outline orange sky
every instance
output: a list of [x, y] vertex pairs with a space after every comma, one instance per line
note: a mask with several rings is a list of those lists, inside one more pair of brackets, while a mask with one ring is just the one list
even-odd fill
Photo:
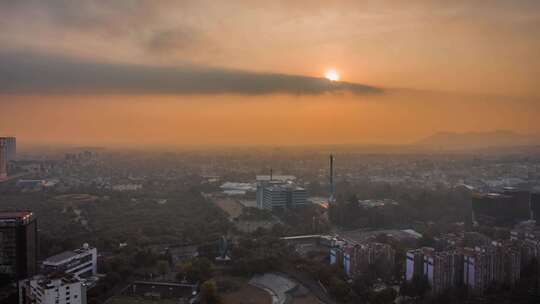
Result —
[[[270, 75], [277, 85], [264, 93], [243, 92], [246, 88], [232, 81], [223, 91], [201, 91], [187, 93], [181, 90], [161, 92], [159, 84], [142, 94], [136, 86], [117, 92], [102, 92], [89, 80], [90, 92], [65, 93], [25, 87], [15, 92], [7, 90], [12, 84], [4, 85], [15, 78], [18, 66], [0, 58], [0, 132], [13, 135], [25, 142], [83, 144], [176, 146], [206, 144], [279, 144], [356, 143], [408, 143], [439, 131], [483, 131], [507, 129], [525, 133], [540, 133], [540, 127], [533, 123], [540, 113], [540, 90], [537, 84], [540, 74], [540, 4], [536, 1], [401, 1], [283, 1], [184, 1], [174, 4], [169, 1], [82, 1], [75, 4], [59, 0], [24, 0], [0, 5], [0, 50], [24, 56], [25, 52], [107, 64], [138, 65], [181, 68], [187, 64], [199, 68], [216, 67], [219, 74], [206, 79], [226, 83], [232, 70], [256, 77]], [[336, 68], [344, 81], [374, 86], [382, 90], [382, 94], [367, 94], [333, 90], [299, 95], [287, 75], [308, 76], [299, 85], [311, 84], [329, 68]], [[39, 70], [39, 75], [47, 80], [47, 70]], [[288, 82], [287, 89], [281, 89], [282, 82]], [[60, 83], [72, 90], [73, 84]]]
[[[345, 96], [303, 96], [271, 95], [257, 98], [227, 95], [198, 97], [194, 96], [87, 96], [83, 97], [65, 96], [1, 96], [12, 101], [2, 109], [7, 113], [2, 123], [9, 134], [15, 134], [26, 141], [43, 144], [49, 143], [107, 145], [114, 146], [143, 145], [147, 146], [218, 145], [284, 145], [307, 144], [361, 143], [383, 144], [388, 143], [408, 143], [430, 135], [436, 130], [471, 131], [490, 131], [496, 129], [509, 129], [524, 133], [530, 133], [533, 123], [540, 113], [533, 104], [529, 109], [516, 107], [504, 101], [475, 102], [471, 99], [458, 96], [454, 99], [432, 99], [427, 93], [426, 100], [418, 99], [416, 93], [410, 97], [403, 93], [372, 97], [359, 97], [349, 94]], [[24, 116], [24, 122], [19, 121]]]

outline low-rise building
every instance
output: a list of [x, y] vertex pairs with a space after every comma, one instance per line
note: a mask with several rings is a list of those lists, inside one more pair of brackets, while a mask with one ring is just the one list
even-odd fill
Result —
[[91, 247], [87, 244], [84, 244], [81, 248], [71, 251], [67, 251], [50, 257], [42, 262], [42, 271], [44, 274], [59, 273], [65, 273], [72, 274], [77, 278], [83, 279], [98, 275], [97, 274], [97, 250], [95, 247]]
[[46, 304], [86, 304], [86, 286], [77, 278], [73, 274], [64, 274], [48, 276], [40, 275], [19, 282], [19, 304], [29, 304], [33, 303]]

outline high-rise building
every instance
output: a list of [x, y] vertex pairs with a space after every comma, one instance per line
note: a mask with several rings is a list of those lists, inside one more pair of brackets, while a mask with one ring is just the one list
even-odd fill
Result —
[[53, 276], [46, 276], [40, 275], [19, 282], [19, 304], [30, 304], [34, 303], [45, 304], [86, 304], [86, 287], [79, 279], [72, 275], [68, 274], [60, 274]]
[[428, 281], [433, 292], [438, 293], [461, 283], [463, 260], [462, 255], [455, 251], [445, 251], [437, 252], [434, 248], [426, 247], [414, 250], [409, 250], [406, 254], [406, 272], [405, 276], [407, 281], [411, 281], [415, 277], [425, 277]]
[[483, 250], [479, 248], [474, 249], [470, 248], [464, 248], [464, 259], [463, 283], [472, 290], [478, 292], [482, 292], [493, 280], [493, 269], [491, 266], [491, 261], [492, 257]]
[[422, 266], [423, 273], [427, 278], [430, 285], [435, 293], [438, 293], [457, 285], [460, 284], [462, 276], [461, 270], [463, 266], [463, 260], [461, 255], [454, 251], [435, 252], [434, 250], [424, 250], [423, 261], [423, 268]]
[[369, 266], [379, 262], [383, 263], [386, 269], [391, 270], [395, 262], [395, 250], [391, 245], [382, 243], [372, 242], [365, 242], [367, 243], [355, 244], [345, 244], [331, 248], [330, 253], [330, 263], [335, 264], [343, 268], [344, 272], [350, 277], [354, 277], [367, 271]]
[[537, 224], [540, 224], [540, 191], [536, 190], [531, 193], [531, 199], [530, 204], [531, 210], [532, 218], [534, 221], [535, 219]]
[[0, 181], [6, 180], [7, 176], [7, 151], [6, 147], [7, 145], [6, 141], [5, 141], [0, 138]]
[[329, 205], [335, 202], [335, 185], [334, 166], [334, 161], [335, 159], [332, 153], [329, 158], [330, 162], [330, 171], [329, 176], [330, 190], [330, 194], [328, 202]]
[[17, 150], [16, 147], [16, 138], [14, 137], [0, 137], [0, 143], [3, 147], [6, 157], [6, 161], [11, 161], [15, 159]]
[[37, 269], [36, 263], [38, 250], [37, 241], [37, 221], [32, 212], [26, 211], [19, 211], [15, 212], [0, 212], [0, 273], [12, 279], [19, 280], [26, 278], [35, 274]]
[[527, 220], [531, 219], [531, 212], [530, 208], [531, 202], [531, 193], [528, 189], [524, 189], [516, 187], [505, 187], [502, 193], [512, 197], [512, 203], [513, 207], [511, 211], [511, 214], [515, 221]]
[[482, 293], [493, 283], [502, 283], [512, 285], [516, 284], [520, 277], [521, 263], [521, 255], [520, 251], [507, 244], [502, 244], [494, 241], [491, 246], [483, 247], [478, 247], [474, 249], [468, 248], [464, 248], [463, 253], [463, 283], [470, 288], [472, 292]]
[[418, 276], [422, 276], [424, 272], [423, 269], [424, 254], [422, 249], [416, 249], [407, 251], [406, 256], [406, 268], [405, 279], [410, 282], [413, 278]]
[[367, 272], [369, 265], [373, 265], [379, 261], [383, 263], [387, 269], [392, 269], [395, 263], [395, 249], [391, 245], [383, 243], [373, 242], [367, 242], [369, 243], [358, 244], [353, 247], [352, 256], [351, 260], [352, 264], [351, 272], [353, 276], [357, 274]]
[[6, 149], [7, 156], [7, 160], [10, 161], [14, 160], [15, 159], [17, 150], [16, 145], [16, 138], [14, 137], [5, 137], [3, 138], [7, 144], [5, 149]]

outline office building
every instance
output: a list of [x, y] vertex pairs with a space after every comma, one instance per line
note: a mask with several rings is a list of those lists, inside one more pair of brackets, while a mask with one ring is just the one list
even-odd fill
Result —
[[81, 279], [92, 277], [97, 275], [97, 250], [95, 247], [91, 247], [87, 244], [84, 244], [81, 248], [71, 251], [67, 251], [48, 258], [42, 262], [42, 271], [44, 274], [61, 273], [73, 274], [76, 278]]
[[36, 261], [38, 248], [37, 243], [37, 221], [32, 212], [26, 211], [16, 211], [14, 212], [0, 212], [0, 273], [15, 280], [20, 280], [35, 274], [37, 269]]
[[279, 175], [275, 176], [271, 174], [269, 175], [259, 175], [256, 177], [257, 183], [256, 195], [258, 208], [271, 210], [276, 208], [283, 209], [292, 208], [308, 204], [307, 200], [308, 196], [306, 189], [294, 184], [295, 176]]
[[293, 184], [271, 184], [263, 188], [262, 193], [262, 208], [271, 210], [274, 209], [279, 208], [283, 209], [292, 208], [308, 204], [307, 197], [307, 192], [304, 188], [297, 186]]
[[540, 225], [540, 190], [536, 190], [531, 193], [531, 198], [530, 205], [531, 209], [532, 219], [537, 221], [535, 222]]
[[59, 274], [61, 275], [49, 276], [40, 275], [19, 282], [19, 304], [31, 304], [35, 303], [44, 304], [86, 304], [86, 288], [82, 282], [74, 276], [69, 274]]
[[531, 196], [529, 192], [512, 188], [506, 188], [502, 193], [475, 193], [472, 197], [472, 217], [473, 223], [484, 225], [508, 226], [516, 223], [530, 219], [531, 214], [530, 209], [530, 204]]
[[288, 175], [273, 175], [271, 171], [271, 175], [256, 175], [256, 196], [257, 206], [260, 210], [265, 208], [263, 203], [264, 197], [264, 189], [269, 186], [274, 185], [280, 185], [290, 183], [294, 183], [296, 177]]
[[511, 211], [511, 215], [513, 218], [514, 222], [523, 221], [531, 219], [531, 193], [528, 189], [524, 189], [516, 187], [504, 187], [502, 193], [511, 197], [512, 197], [512, 201], [513, 207]]

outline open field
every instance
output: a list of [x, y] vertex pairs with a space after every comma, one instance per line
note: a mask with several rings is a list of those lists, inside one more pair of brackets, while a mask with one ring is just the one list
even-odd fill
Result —
[[271, 304], [272, 302], [270, 294], [265, 291], [254, 286], [250, 285], [247, 279], [239, 278], [231, 278], [227, 277], [226, 279], [233, 282], [234, 284], [238, 286], [238, 289], [234, 291], [220, 294], [221, 300], [220, 304]]
[[93, 202], [99, 199], [99, 197], [97, 196], [86, 194], [65, 194], [63, 195], [59, 195], [54, 197], [54, 200], [64, 203], [82, 203]]
[[314, 295], [310, 294], [304, 297], [297, 297], [293, 298], [291, 304], [312, 304], [323, 303], [317, 299]]
[[220, 199], [215, 199], [215, 204], [229, 215], [230, 218], [235, 218], [239, 217], [242, 213], [242, 209], [244, 208], [242, 204], [236, 200], [232, 199], [224, 199], [218, 198]]
[[157, 299], [146, 299], [138, 297], [119, 296], [115, 296], [106, 301], [106, 304], [178, 304], [178, 301], [173, 300], [169, 299], [155, 300]]

